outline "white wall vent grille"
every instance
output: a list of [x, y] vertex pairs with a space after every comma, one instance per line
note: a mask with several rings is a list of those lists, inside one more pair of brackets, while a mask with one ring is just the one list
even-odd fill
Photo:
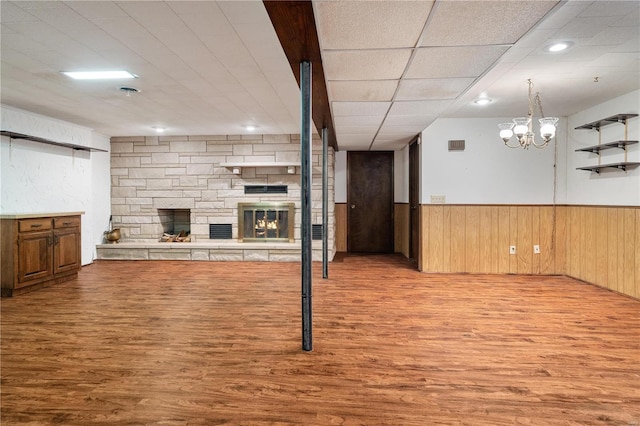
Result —
[[448, 143], [448, 150], [451, 151], [464, 151], [465, 149], [465, 140], [449, 140]]

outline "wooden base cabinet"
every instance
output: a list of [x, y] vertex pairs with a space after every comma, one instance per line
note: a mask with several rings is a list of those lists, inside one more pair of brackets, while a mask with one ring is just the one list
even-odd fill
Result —
[[79, 214], [66, 213], [57, 215], [38, 217], [31, 215], [4, 217], [0, 221], [1, 247], [2, 251], [1, 264], [1, 296], [11, 296], [75, 278], [81, 267], [81, 220]]

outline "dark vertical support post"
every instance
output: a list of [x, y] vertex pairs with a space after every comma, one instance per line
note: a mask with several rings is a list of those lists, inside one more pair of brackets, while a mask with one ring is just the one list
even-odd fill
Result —
[[311, 217], [312, 201], [311, 197], [312, 177], [311, 161], [312, 157], [311, 131], [311, 63], [307, 61], [301, 61], [300, 67], [301, 111], [301, 232], [302, 286], [302, 345], [304, 351], [312, 351], [312, 230]]
[[322, 179], [322, 255], [323, 275], [323, 279], [328, 279], [328, 131], [326, 127], [322, 129], [322, 174], [323, 172]]

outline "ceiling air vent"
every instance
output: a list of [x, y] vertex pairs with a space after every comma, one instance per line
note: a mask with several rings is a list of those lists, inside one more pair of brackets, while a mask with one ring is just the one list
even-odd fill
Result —
[[448, 150], [451, 151], [464, 151], [465, 149], [465, 140], [449, 140], [448, 143]]
[[287, 185], [246, 185], [244, 188], [244, 194], [288, 194], [288, 189]]

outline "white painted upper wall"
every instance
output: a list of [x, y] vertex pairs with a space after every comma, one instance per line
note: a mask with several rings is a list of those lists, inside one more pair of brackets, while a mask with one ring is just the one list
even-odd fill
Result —
[[[533, 148], [527, 149], [506, 147], [499, 137], [498, 123], [511, 120], [507, 118], [461, 118], [459, 119], [438, 119], [423, 132], [421, 147], [421, 203], [428, 204], [432, 195], [444, 196], [446, 204], [552, 204], [554, 199], [554, 164], [555, 144], [558, 143], [558, 151], [563, 150], [566, 143], [566, 122], [561, 119], [555, 139], [547, 148], [541, 149]], [[462, 139], [466, 141], [465, 151], [448, 151], [448, 140], [457, 140]]]
[[[95, 245], [102, 242], [102, 233], [107, 229], [110, 212], [110, 156], [108, 152], [90, 152], [76, 150], [69, 148], [10, 138], [3, 136], [0, 141], [0, 214], [23, 213], [48, 213], [84, 211], [82, 218], [82, 264], [89, 264], [95, 257]], [[2, 106], [2, 128], [47, 139], [56, 140], [57, 136], [67, 134], [82, 135], [82, 138], [64, 139], [64, 142], [109, 149], [109, 138], [73, 124]], [[33, 125], [38, 131], [31, 132], [28, 125]]]
[[[621, 149], [611, 149], [602, 151], [599, 159], [597, 154], [585, 152], [575, 152], [575, 149], [598, 145], [598, 130], [576, 130], [575, 128], [581, 125], [618, 114], [627, 113], [640, 113], [640, 91], [634, 91], [576, 114], [568, 117], [568, 140], [566, 177], [567, 185], [567, 204], [640, 206], [640, 167], [625, 171], [614, 169], [602, 169], [600, 174], [575, 169], [578, 167], [596, 165], [599, 160], [603, 164], [625, 161], [625, 152]], [[611, 124], [601, 128], [601, 142], [606, 143], [624, 139], [624, 124]], [[629, 119], [627, 140], [640, 140], [640, 117]], [[640, 162], [640, 144], [627, 146], [626, 160], [630, 162]]]
[[409, 203], [409, 146], [407, 145], [402, 149], [394, 152], [394, 203]]
[[337, 151], [335, 154], [335, 203], [347, 203], [347, 151]]

